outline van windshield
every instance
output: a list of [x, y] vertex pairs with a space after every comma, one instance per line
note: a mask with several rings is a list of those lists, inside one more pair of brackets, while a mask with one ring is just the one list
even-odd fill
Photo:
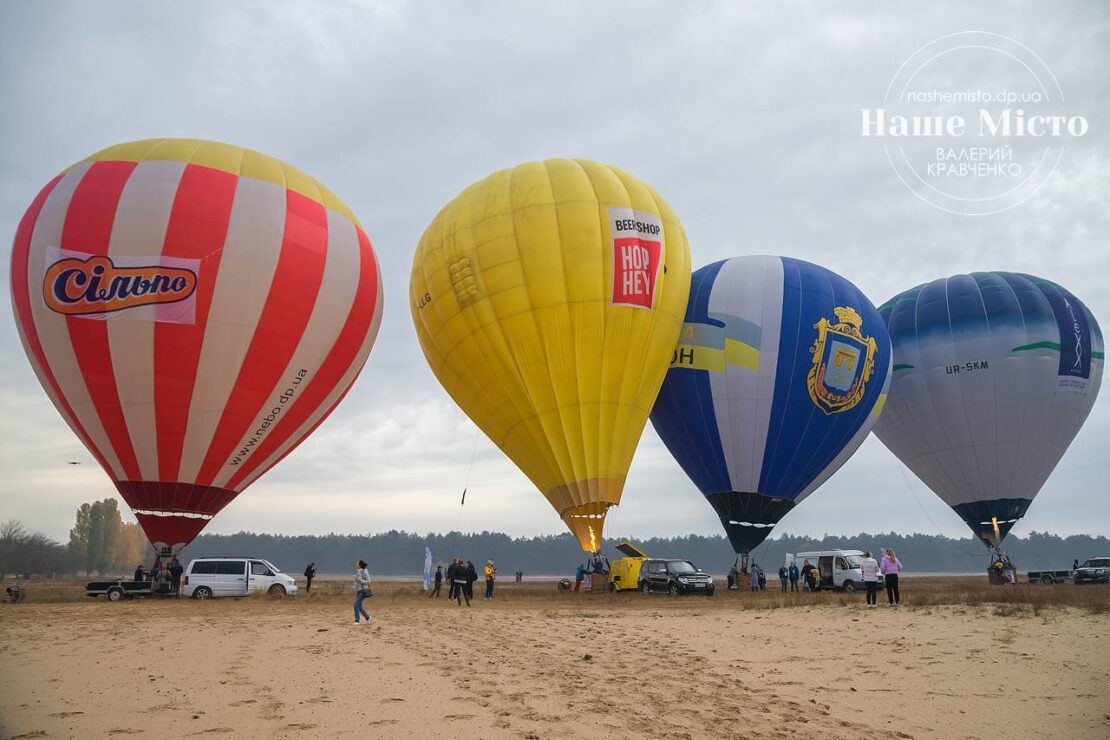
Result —
[[846, 556], [847, 561], [850, 568], [857, 568], [861, 567], [861, 560], [860, 556], [854, 555]]
[[1110, 558], [1097, 558], [1093, 559], [1089, 559], [1084, 563], [1082, 567], [1099, 568], [1105, 568], [1110, 567]]

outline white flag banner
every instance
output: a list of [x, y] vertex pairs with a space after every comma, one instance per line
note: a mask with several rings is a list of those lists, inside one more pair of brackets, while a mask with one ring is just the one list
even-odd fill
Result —
[[424, 590], [429, 591], [432, 575], [432, 555], [430, 547], [425, 546], [424, 568], [423, 572], [424, 578]]

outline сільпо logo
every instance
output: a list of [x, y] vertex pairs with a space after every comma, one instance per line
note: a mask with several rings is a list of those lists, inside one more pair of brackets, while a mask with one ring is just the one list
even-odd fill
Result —
[[43, 281], [43, 299], [48, 308], [63, 315], [84, 318], [142, 320], [176, 323], [194, 323], [198, 264], [196, 260], [161, 257], [116, 257], [101, 255], [88, 255], [52, 247], [47, 249], [47, 258]]
[[985, 215], [1011, 209], [1036, 193], [1055, 171], [1068, 141], [1088, 134], [1089, 121], [1067, 108], [1059, 82], [1045, 63], [1031, 49], [1008, 37], [977, 30], [946, 35], [920, 47], [898, 68], [885, 93], [880, 107], [860, 109], [860, 135], [882, 143], [888, 160], [899, 180], [919, 199], [945, 211], [965, 215]]

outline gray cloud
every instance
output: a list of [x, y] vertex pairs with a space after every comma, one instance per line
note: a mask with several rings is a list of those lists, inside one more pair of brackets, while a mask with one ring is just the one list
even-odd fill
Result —
[[[481, 435], [464, 512], [457, 506], [474, 447], [475, 428], [440, 389], [421, 356], [408, 315], [407, 286], [414, 245], [437, 210], [467, 184], [499, 167], [548, 156], [583, 156], [617, 164], [653, 183], [683, 218], [698, 265], [736, 254], [781, 253], [826, 264], [854, 281], [878, 303], [913, 284], [956, 272], [1003, 268], [1040, 274], [1070, 287], [1109, 325], [1110, 143], [1104, 77], [1091, 71], [1110, 68], [1109, 16], [1099, 4], [936, 4], [915, 11], [879, 3], [858, 16], [816, 4], [786, 9], [719, 4], [298, 3], [45, 5], [7, 3], [0, 6], [0, 216], [0, 233], [10, 234], [38, 188], [66, 165], [114, 142], [157, 136], [191, 136], [229, 141], [280, 157], [321, 178], [359, 214], [375, 244], [385, 275], [386, 320], [365, 372], [342, 406], [302, 447], [224, 511], [209, 530], [330, 531], [497, 529], [524, 534], [562, 531], [562, 523], [530, 483]], [[918, 46], [942, 34], [974, 28], [1011, 35], [1036, 50], [1056, 73], [1071, 105], [1091, 120], [1091, 133], [1069, 145], [1059, 171], [1033, 199], [1001, 215], [976, 218], [953, 216], [925, 206], [899, 185], [879, 148], [858, 136], [858, 110], [877, 104], [897, 66]], [[115, 491], [54, 411], [26, 365], [6, 300], [0, 325], [3, 395], [0, 399], [0, 518], [16, 518], [63, 537], [78, 503]], [[812, 533], [891, 529], [964, 535], [964, 524], [911, 475], [912, 493], [891, 454], [872, 437], [844, 468], [781, 525], [785, 531]], [[1102, 400], [1017, 531], [1110, 532], [1110, 511], [1103, 501], [1110, 402]], [[610, 518], [609, 532], [646, 535], [718, 531], [719, 523], [648, 426], [632, 469], [623, 504]]]

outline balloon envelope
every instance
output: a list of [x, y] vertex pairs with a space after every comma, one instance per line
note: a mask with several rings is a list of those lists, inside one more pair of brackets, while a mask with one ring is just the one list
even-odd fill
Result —
[[422, 349], [436, 377], [459, 406], [521, 468], [562, 517], [585, 551], [599, 550], [605, 512], [620, 501], [627, 471], [677, 338], [689, 288], [689, 248], [680, 222], [661, 197], [643, 182], [615, 168], [582, 160], [547, 160], [500, 171], [462, 191], [430, 224], [416, 249], [410, 286], [412, 315]]
[[11, 276], [15, 314], [24, 347], [39, 379], [60, 413], [115, 483], [152, 542], [172, 546], [188, 543], [221, 508], [301, 442], [335, 407], [362, 368], [381, 320], [381, 283], [376, 258], [362, 227], [343, 203], [315, 180], [271, 157], [230, 145], [196, 140], [158, 139], [123, 144], [101, 151], [60, 174], [39, 193], [21, 221], [14, 240]]
[[880, 308], [889, 328], [894, 348], [893, 384], [886, 410], [875, 431], [880, 440], [963, 519], [985, 544], [996, 547], [1029, 507], [1090, 412], [1098, 393], [1104, 364], [1103, 339], [1096, 320], [1082, 303], [1063, 287], [1034, 276], [1003, 272], [981, 272], [938, 279], [895, 296]]
[[868, 435], [884, 405], [892, 356], [885, 326], [873, 304], [849, 281], [818, 265], [785, 257], [746, 255], [705, 266], [694, 273], [685, 324], [650, 419], [659, 436], [720, 517], [736, 553], [748, 553], [766, 537], [777, 522], [840, 468]]

